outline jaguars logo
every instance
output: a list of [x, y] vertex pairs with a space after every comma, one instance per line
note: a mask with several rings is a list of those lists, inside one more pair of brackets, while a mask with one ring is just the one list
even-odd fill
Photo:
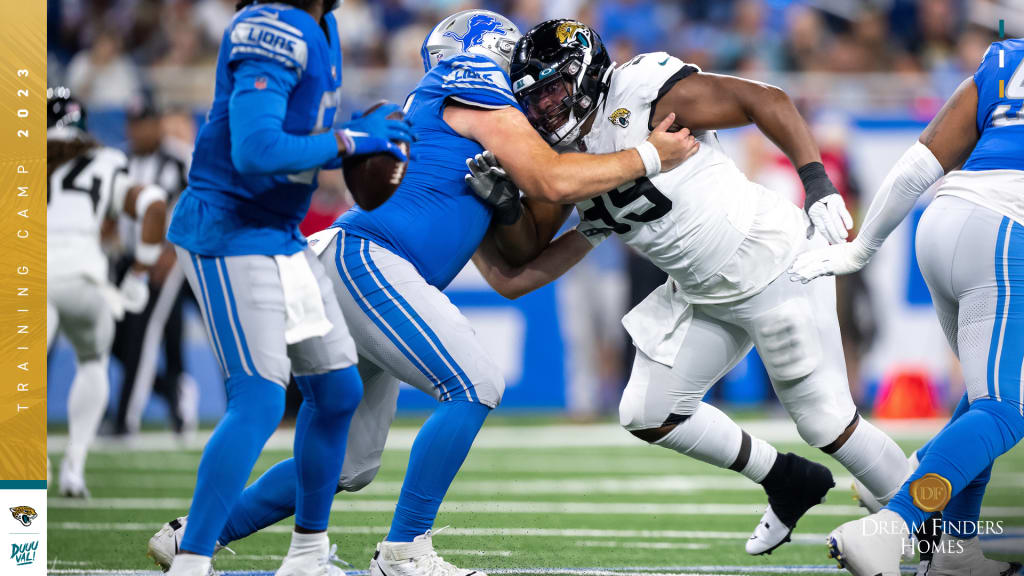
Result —
[[14, 518], [20, 522], [24, 526], [30, 526], [32, 522], [38, 515], [34, 509], [34, 508], [26, 506], [11, 507], [10, 510]]
[[569, 46], [578, 44], [585, 48], [590, 48], [589, 29], [586, 25], [579, 22], [570, 21], [559, 24], [556, 30], [556, 35], [559, 41], [562, 46]]
[[610, 123], [622, 128], [628, 128], [631, 113], [627, 108], [617, 108], [609, 117]]

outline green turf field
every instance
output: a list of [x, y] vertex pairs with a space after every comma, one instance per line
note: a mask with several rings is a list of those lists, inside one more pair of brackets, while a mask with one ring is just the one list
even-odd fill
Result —
[[[749, 428], [784, 449], [794, 451], [830, 465], [839, 483], [825, 502], [802, 520], [793, 541], [767, 557], [751, 558], [743, 552], [744, 542], [763, 511], [764, 493], [745, 478], [634, 440], [613, 425], [557, 426], [541, 423], [512, 426], [500, 422], [488, 425], [453, 486], [436, 526], [452, 526], [434, 540], [440, 554], [459, 565], [504, 574], [576, 574], [582, 576], [618, 576], [641, 573], [677, 574], [698, 573], [731, 574], [837, 573], [825, 555], [824, 534], [840, 523], [861, 514], [851, 497], [849, 475], [820, 453], [797, 443], [790, 425], [754, 421]], [[90, 501], [68, 501], [51, 492], [48, 523], [50, 572], [64, 574], [155, 570], [145, 553], [147, 539], [163, 522], [186, 512], [200, 453], [197, 446], [182, 450], [168, 441], [160, 452], [160, 437], [154, 437], [148, 447], [106, 447], [90, 456], [87, 477], [92, 496]], [[339, 555], [364, 571], [376, 542], [384, 536], [401, 483], [414, 427], [394, 430], [377, 481], [361, 493], [338, 495], [331, 519], [331, 539], [339, 544]], [[1003, 553], [990, 553], [991, 557], [1024, 559], [1024, 449], [1019, 447], [998, 462], [985, 503], [984, 520], [1002, 520], [1014, 537], [991, 540]], [[287, 548], [291, 524], [287, 522], [232, 545], [237, 555], [219, 554], [214, 565], [219, 572], [273, 572]], [[253, 477], [289, 453], [287, 432], [274, 440], [257, 465]], [[910, 429], [896, 434], [905, 449], [917, 448], [930, 430]], [[59, 470], [59, 438], [52, 452], [54, 470]]]

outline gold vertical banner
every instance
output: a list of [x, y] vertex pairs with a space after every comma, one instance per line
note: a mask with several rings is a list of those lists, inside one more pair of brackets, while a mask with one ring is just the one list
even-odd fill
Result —
[[6, 1], [0, 21], [0, 432], [0, 490], [45, 489], [46, 472], [46, 103], [46, 3], [37, 1], [22, 2]]

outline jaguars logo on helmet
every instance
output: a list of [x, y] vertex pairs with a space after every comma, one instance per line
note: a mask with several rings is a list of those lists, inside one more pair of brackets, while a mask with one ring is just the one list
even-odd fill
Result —
[[585, 25], [579, 22], [571, 21], [567, 21], [559, 24], [556, 31], [557, 38], [562, 46], [568, 46], [578, 44], [585, 48], [589, 48], [591, 43], [588, 37], [589, 33], [589, 28]]
[[18, 506], [10, 508], [10, 510], [14, 518], [19, 521], [22, 525], [27, 527], [31, 525], [32, 522], [38, 515], [34, 508], [26, 506]]
[[618, 108], [609, 116], [609, 120], [615, 125], [624, 128], [628, 127], [631, 113], [627, 108]]

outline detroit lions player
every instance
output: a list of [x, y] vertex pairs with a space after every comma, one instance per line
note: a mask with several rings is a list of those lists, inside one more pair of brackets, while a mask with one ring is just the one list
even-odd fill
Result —
[[[780, 454], [769, 444], [748, 434], [720, 410], [702, 401], [706, 391], [756, 345], [779, 397], [806, 442], [832, 456], [883, 500], [893, 496], [910, 471], [904, 454], [890, 438], [858, 415], [847, 384], [832, 282], [795, 286], [783, 274], [803, 246], [845, 239], [849, 216], [824, 171], [816, 146], [802, 118], [783, 91], [770, 86], [733, 77], [708, 74], [665, 53], [642, 54], [615, 68], [596, 33], [578, 21], [553, 19], [534, 28], [518, 42], [512, 65], [513, 88], [531, 123], [555, 146], [605, 153], [635, 145], [665, 118], [700, 132], [701, 150], [681, 167], [603, 193], [580, 198], [576, 205], [583, 223], [577, 229], [595, 244], [612, 232], [668, 273], [670, 279], [622, 319], [638, 351], [620, 406], [620, 423], [637, 438], [742, 474], [764, 487], [770, 504], [745, 547], [749, 554], [767, 554], [787, 541], [798, 519], [834, 485], [828, 469], [793, 454]], [[748, 180], [719, 147], [714, 129], [755, 124], [789, 156], [803, 180], [810, 223], [822, 234], [809, 238], [805, 214], [782, 197]], [[499, 247], [513, 263], [524, 263], [548, 243], [532, 229], [558, 227], [538, 218], [562, 222], [568, 212], [531, 213], [498, 231]], [[518, 192], [500, 193], [483, 185], [481, 194], [491, 198], [518, 197]]]
[[325, 575], [339, 570], [330, 563], [326, 530], [331, 502], [341, 467], [350, 419], [363, 393], [356, 367], [355, 349], [327, 276], [298, 229], [316, 185], [317, 169], [339, 167], [343, 157], [384, 151], [406, 160], [394, 142], [412, 139], [406, 122], [385, 119], [396, 107], [387, 105], [332, 132], [341, 83], [342, 57], [333, 10], [336, 0], [285, 0], [267, 3], [242, 0], [222, 40], [217, 64], [215, 96], [209, 116], [198, 137], [188, 184], [174, 211], [168, 235], [201, 308], [222, 371], [226, 374], [227, 411], [204, 450], [191, 507], [191, 519], [169, 571], [176, 576], [206, 576], [217, 538], [263, 446], [280, 421], [290, 371], [305, 397], [297, 419], [294, 446], [297, 474], [295, 532], [278, 575]]
[[[333, 227], [310, 238], [334, 283], [334, 289], [356, 341], [366, 393], [354, 417], [339, 488], [354, 492], [369, 483], [379, 469], [381, 454], [394, 413], [399, 380], [409, 383], [441, 401], [415, 439], [398, 505], [386, 540], [380, 543], [369, 567], [373, 576], [467, 575], [483, 573], [457, 569], [435, 553], [430, 532], [439, 506], [489, 412], [500, 402], [504, 389], [503, 375], [479, 342], [469, 322], [442, 292], [478, 249], [492, 221], [492, 209], [465, 184], [466, 160], [487, 147], [504, 147], [498, 153], [513, 175], [530, 189], [564, 201], [605, 190], [676, 165], [695, 151], [696, 144], [686, 131], [670, 135], [664, 126], [632, 148], [608, 155], [556, 154], [534, 131], [514, 100], [506, 70], [519, 32], [509, 20], [493, 12], [469, 10], [444, 18], [425, 39], [422, 52], [426, 74], [407, 101], [406, 110], [417, 138], [411, 149], [414, 158], [400, 187], [387, 203], [371, 212], [355, 208], [340, 217]], [[237, 539], [294, 513], [295, 462], [290, 459], [275, 466], [246, 490], [221, 536], [221, 545]], [[173, 550], [179, 518], [155, 537], [155, 547]], [[541, 209], [537, 202], [524, 209]]]
[[[108, 364], [114, 333], [114, 322], [126, 312], [138, 312], [145, 308], [149, 297], [147, 273], [160, 254], [166, 215], [166, 191], [157, 186], [140, 186], [128, 178], [128, 159], [121, 151], [102, 146], [86, 132], [86, 111], [66, 87], [48, 89], [47, 171], [47, 349], [51, 346], [59, 328], [68, 338], [76, 352], [77, 368], [68, 396], [68, 444], [62, 461], [59, 482], [60, 494], [70, 497], [88, 497], [84, 473], [88, 449], [100, 425], [109, 395]], [[103, 223], [122, 214], [142, 224], [137, 229], [135, 261], [116, 291], [108, 283], [108, 261], [99, 242]]]
[[[974, 76], [965, 80], [918, 139], [890, 171], [869, 208], [860, 233], [854, 241], [801, 255], [793, 266], [794, 275], [805, 282], [822, 275], [849, 274], [862, 268], [926, 190], [941, 179], [935, 198], [923, 214], [917, 232], [917, 258], [942, 327], [961, 363], [967, 391], [950, 423], [917, 454], [918, 468], [884, 510], [867, 518], [842, 525], [829, 536], [830, 554], [855, 575], [899, 575], [901, 551], [909, 548], [908, 528], [917, 528], [937, 510], [943, 510], [943, 536], [927, 574], [989, 576], [1016, 573], [1021, 565], [984, 559], [977, 536], [980, 508], [994, 460], [1014, 447], [1024, 436], [1024, 389], [1020, 380], [1024, 353], [1024, 316], [1021, 302], [1024, 291], [1024, 211], [1021, 207], [1024, 175], [1024, 39], [992, 43]], [[929, 486], [944, 497], [937, 501], [912, 497], [918, 487]]]

